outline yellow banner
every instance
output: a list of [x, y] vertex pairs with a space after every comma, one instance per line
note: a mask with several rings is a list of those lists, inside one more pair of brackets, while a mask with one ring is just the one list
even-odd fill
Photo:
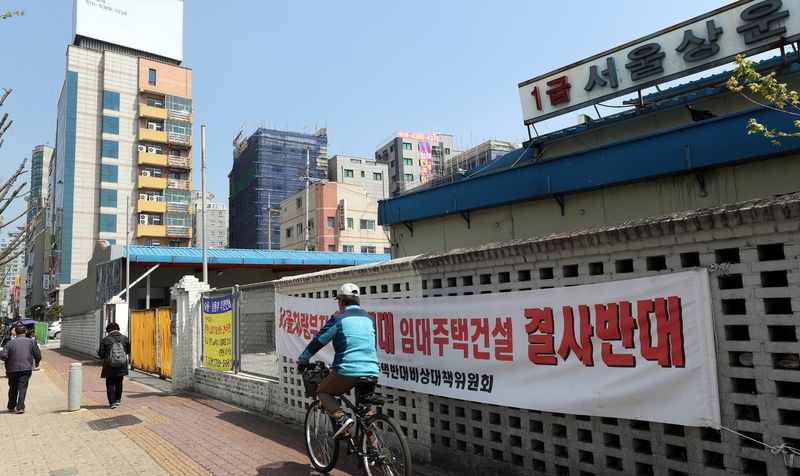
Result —
[[232, 371], [232, 295], [219, 298], [203, 299], [203, 366], [212, 370], [221, 371]]

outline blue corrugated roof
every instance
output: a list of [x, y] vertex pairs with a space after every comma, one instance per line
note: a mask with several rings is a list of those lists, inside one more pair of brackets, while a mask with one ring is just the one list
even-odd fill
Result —
[[[391, 260], [391, 256], [387, 254], [378, 254], [308, 251], [280, 250], [229, 249], [212, 248], [207, 250], [208, 261], [209, 265], [250, 266], [264, 267], [273, 266], [351, 266]], [[130, 249], [131, 262], [197, 265], [202, 265], [202, 248], [155, 247], [132, 245]]]

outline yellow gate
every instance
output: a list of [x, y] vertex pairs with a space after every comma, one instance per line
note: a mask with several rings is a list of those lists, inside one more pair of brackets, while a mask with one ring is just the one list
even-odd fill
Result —
[[131, 344], [131, 364], [134, 368], [159, 375], [164, 378], [171, 378], [172, 362], [171, 336], [170, 329], [171, 307], [161, 307], [147, 310], [137, 310], [131, 311], [131, 334], [130, 338]]

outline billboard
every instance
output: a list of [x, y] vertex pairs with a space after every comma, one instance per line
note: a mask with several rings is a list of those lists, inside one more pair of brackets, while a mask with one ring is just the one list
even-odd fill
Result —
[[73, 41], [78, 36], [85, 37], [181, 61], [183, 54], [183, 2], [179, 0], [75, 0], [73, 12]]
[[531, 124], [613, 98], [632, 93], [662, 83], [732, 62], [736, 54], [753, 55], [776, 47], [781, 44], [790, 44], [800, 39], [800, 9], [795, 3], [778, 0], [742, 0], [629, 43], [518, 84], [524, 123]]

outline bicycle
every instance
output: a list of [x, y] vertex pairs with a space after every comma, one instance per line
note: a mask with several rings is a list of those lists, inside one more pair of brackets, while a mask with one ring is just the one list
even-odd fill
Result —
[[333, 439], [334, 424], [316, 397], [316, 388], [331, 371], [323, 361], [315, 361], [302, 375], [307, 397], [316, 398], [309, 406], [305, 417], [304, 428], [305, 446], [312, 465], [320, 472], [326, 473], [333, 469], [338, 459], [340, 448], [339, 442], [347, 441], [347, 455], [355, 454], [359, 459], [359, 466], [366, 476], [381, 475], [411, 476], [411, 456], [406, 438], [397, 422], [393, 418], [381, 413], [371, 414], [372, 405], [379, 406], [394, 400], [375, 393], [374, 389], [377, 383], [377, 378], [361, 377], [355, 387], [355, 399], [353, 403], [343, 395], [339, 396], [345, 407], [352, 413], [354, 424], [341, 440]]

